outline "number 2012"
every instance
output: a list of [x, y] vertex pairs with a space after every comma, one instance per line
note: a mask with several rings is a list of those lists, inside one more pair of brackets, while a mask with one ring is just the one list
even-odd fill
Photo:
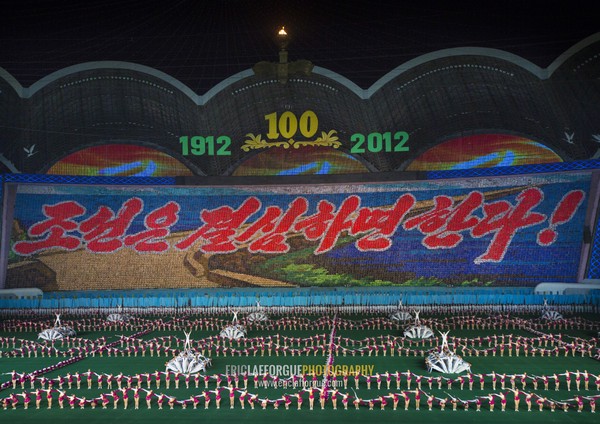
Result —
[[353, 134], [350, 138], [351, 142], [352, 142], [351, 153], [359, 153], [357, 154], [368, 152], [372, 153], [385, 152], [405, 152], [409, 151], [409, 146], [406, 145], [409, 137], [408, 133], [404, 131], [400, 131], [393, 134], [393, 141], [391, 132], [380, 133], [376, 132], [371, 133], [366, 136], [364, 134], [358, 133]]

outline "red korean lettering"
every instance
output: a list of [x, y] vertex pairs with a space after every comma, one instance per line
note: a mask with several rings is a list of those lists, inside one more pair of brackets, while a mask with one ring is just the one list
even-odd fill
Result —
[[484, 216], [481, 220], [471, 231], [471, 235], [476, 238], [492, 233], [494, 234], [493, 238], [484, 254], [475, 259], [474, 263], [493, 262], [500, 262], [502, 261], [511, 242], [516, 233], [521, 229], [535, 225], [545, 221], [547, 217], [543, 214], [531, 211], [540, 204], [544, 196], [542, 191], [538, 188], [530, 188], [523, 191], [516, 196], [517, 203], [513, 206], [509, 201], [498, 201], [483, 205]]
[[133, 220], [143, 210], [143, 201], [139, 198], [130, 198], [125, 202], [116, 214], [109, 208], [105, 206], [101, 206], [95, 214], [80, 223], [79, 229], [82, 234], [88, 250], [97, 253], [105, 253], [114, 252], [123, 247], [124, 243], [122, 238], [126, 233]]
[[403, 227], [406, 230], [410, 230], [416, 228], [423, 234], [428, 234], [433, 233], [441, 229], [445, 224], [452, 211], [453, 201], [451, 197], [443, 195], [434, 197], [434, 206], [432, 210], [428, 211], [409, 219], [404, 222]]
[[333, 248], [342, 232], [351, 229], [353, 222], [351, 216], [357, 209], [360, 205], [360, 198], [354, 195], [347, 198], [343, 201], [334, 217], [322, 236], [321, 241], [315, 252], [315, 254], [325, 253]]
[[435, 205], [433, 210], [411, 219], [405, 222], [405, 228], [410, 229], [416, 226], [423, 234], [427, 234], [423, 239], [422, 244], [429, 249], [444, 249], [456, 247], [464, 238], [461, 232], [472, 228], [479, 222], [479, 218], [471, 214], [483, 204], [484, 197], [482, 193], [475, 191], [468, 194], [461, 202], [454, 206], [452, 198], [445, 196], [439, 196], [435, 198]]
[[78, 229], [78, 223], [72, 219], [85, 215], [86, 209], [78, 203], [74, 201], [67, 201], [51, 205], [42, 205], [42, 213], [48, 218], [36, 223], [31, 226], [28, 231], [28, 235], [33, 238], [47, 235], [43, 240], [35, 240], [19, 241], [13, 246], [13, 250], [19, 255], [28, 256], [46, 250], [53, 248], [58, 248], [70, 251], [79, 247], [81, 243], [81, 238], [66, 234], [70, 232]]
[[335, 205], [326, 200], [320, 200], [317, 205], [317, 212], [314, 214], [298, 221], [294, 226], [294, 231], [304, 234], [304, 236], [307, 240], [314, 241], [320, 239], [324, 235], [329, 223], [334, 217]]
[[144, 219], [144, 223], [147, 230], [134, 234], [126, 236], [124, 241], [126, 246], [134, 246], [134, 250], [141, 252], [163, 252], [169, 249], [169, 243], [164, 240], [170, 233], [170, 227], [176, 223], [178, 219], [178, 213], [180, 210], [180, 205], [172, 200], [163, 206], [156, 209], [148, 214]]
[[542, 246], [547, 246], [553, 244], [556, 240], [558, 234], [556, 230], [558, 226], [568, 222], [572, 219], [585, 197], [585, 193], [581, 190], [573, 190], [566, 194], [559, 202], [549, 219], [549, 228], [544, 229], [537, 234], [537, 243]]
[[270, 206], [265, 209], [263, 215], [251, 224], [242, 233], [235, 237], [236, 241], [243, 243], [248, 241], [258, 233], [263, 234], [272, 231], [275, 227], [277, 219], [281, 216], [282, 212], [281, 208], [277, 206]]
[[387, 210], [376, 208], [373, 209], [364, 207], [359, 210], [358, 216], [351, 227], [350, 234], [355, 235], [365, 233], [369, 233], [355, 242], [356, 248], [361, 251], [380, 251], [388, 249], [391, 245], [390, 237], [395, 233], [400, 223], [405, 216], [414, 205], [416, 200], [412, 194], [405, 194], [398, 198], [398, 199], [393, 207]]
[[262, 252], [267, 253], [285, 253], [291, 248], [287, 242], [287, 233], [296, 221], [296, 219], [306, 212], [308, 208], [308, 203], [306, 199], [300, 197], [293, 200], [284, 215], [280, 218], [282, 211], [279, 207], [269, 207], [263, 216], [254, 223], [245, 231], [236, 238], [237, 241], [247, 241], [260, 230], [263, 235], [250, 243], [248, 247], [249, 252], [254, 253]]
[[211, 210], [202, 210], [200, 214], [201, 219], [205, 224], [186, 238], [175, 244], [176, 248], [182, 250], [189, 248], [201, 239], [208, 241], [208, 243], [202, 246], [201, 250], [206, 253], [228, 253], [238, 250], [233, 240], [236, 233], [249, 217], [255, 213], [260, 209], [261, 205], [260, 201], [254, 197], [250, 197], [244, 201], [240, 207], [235, 210], [229, 206], [224, 206]]

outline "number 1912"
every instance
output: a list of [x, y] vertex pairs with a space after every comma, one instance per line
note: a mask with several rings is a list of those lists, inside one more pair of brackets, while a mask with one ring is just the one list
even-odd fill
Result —
[[230, 148], [231, 140], [229, 136], [220, 136], [216, 138], [216, 142], [214, 136], [209, 136], [205, 137], [201, 136], [195, 136], [191, 137], [183, 136], [178, 139], [181, 145], [183, 156], [188, 156], [190, 153], [195, 156], [201, 156], [205, 155], [210, 156], [230, 156], [231, 154]]

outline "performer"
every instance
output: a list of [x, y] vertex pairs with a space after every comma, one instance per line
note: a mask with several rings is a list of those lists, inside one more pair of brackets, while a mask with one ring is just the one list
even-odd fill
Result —
[[[348, 408], [348, 404], [349, 396], [351, 396], [347, 393], [345, 393], [341, 395], [342, 397], [342, 403], [344, 407], [345, 410], [349, 409]], [[397, 405], [397, 402], [396, 403]]]
[[405, 411], [408, 410], [410, 402], [410, 397], [409, 397], [407, 392], [403, 391], [402, 390], [401, 395], [402, 395], [404, 399], [404, 403]]
[[517, 389], [508, 389], [514, 393], [514, 407], [516, 412], [520, 411], [519, 410], [520, 396], [520, 391]]
[[492, 378], [492, 384], [493, 390], [496, 390], [497, 378], [497, 376], [494, 370], [491, 374]]
[[305, 390], [309, 392], [309, 409], [312, 410], [313, 410], [314, 404], [314, 391], [312, 390], [317, 390], [312, 387], [308, 389]]
[[537, 406], [538, 404], [539, 411], [542, 411], [545, 403], [546, 399], [545, 397], [541, 397], [537, 396], [539, 397], [536, 399]]
[[587, 397], [587, 399], [589, 400], [590, 410], [591, 408], [591, 413], [595, 413], [596, 405], [596, 398], [599, 396], [593, 396], [591, 397]]
[[335, 410], [337, 410], [337, 402], [338, 390], [334, 389], [332, 389], [330, 395], [334, 411]]
[[133, 389], [134, 407], [135, 410], [139, 409], [139, 401], [140, 395], [139, 393], [140, 389], [141, 388], [137, 387]]
[[193, 405], [193, 409], [197, 409], [198, 404], [199, 406], [200, 400], [200, 396], [192, 396], [191, 400], [192, 400]]
[[400, 396], [396, 393], [390, 393], [389, 392], [388, 397], [392, 399], [393, 405], [393, 410], [397, 410], [398, 402], [399, 404]]
[[525, 400], [527, 407], [528, 412], [531, 412], [532, 400], [532, 399], [534, 395], [533, 393], [526, 393]]
[[239, 401], [241, 406], [241, 409], [245, 409], [245, 400], [248, 393], [246, 390], [243, 390], [240, 395], [239, 397]]
[[128, 390], [129, 389], [125, 388], [121, 390], [123, 394], [122, 398], [123, 398], [124, 409], [127, 409], [128, 407], [128, 398], [129, 400]]
[[578, 392], [580, 389], [580, 387], [582, 376], [579, 370], [578, 369], [575, 373], [575, 376], [576, 388]]
[[[102, 409], [107, 409], [107, 405], [109, 404], [109, 399], [107, 395], [103, 393], [103, 394], [99, 395], [101, 396], [101, 399]], [[59, 396], [59, 400], [60, 402], [60, 398]], [[62, 409], [62, 406], [61, 407]]]
[[35, 397], [36, 409], [40, 409], [40, 407], [42, 399], [42, 390], [40, 389], [36, 389], [34, 393], [35, 393]]
[[[504, 392], [500, 392], [499, 396], [501, 401], [501, 408], [502, 412], [505, 412], [507, 402], [506, 395]], [[511, 390], [510, 388], [509, 390]]]
[[203, 390], [202, 395], [204, 398], [204, 405], [205, 409], [208, 409], [210, 403], [211, 397], [210, 399], [209, 391], [204, 391]]
[[64, 409], [64, 402], [66, 398], [66, 395], [64, 391], [59, 391], [58, 401], [60, 409]]
[[387, 403], [387, 399], [386, 401], [385, 396], [379, 396], [380, 406], [380, 407], [382, 411], [385, 410], [385, 407]]
[[23, 398], [24, 409], [28, 409], [29, 404], [31, 401], [31, 397], [29, 392], [28, 392], [25, 391], [20, 394], [16, 396], [24, 397]]
[[151, 409], [151, 404], [153, 395], [153, 391], [151, 390], [142, 389], [146, 392], [146, 394], [145, 399], [147, 407], [147, 409]]
[[262, 409], [266, 409], [269, 403], [269, 400], [267, 396], [266, 398], [262, 399], [261, 400], [261, 405]]
[[117, 409], [118, 403], [120, 399], [119, 395], [116, 389], [111, 392], [111, 394], [113, 398], [113, 409]]
[[427, 400], [428, 410], [431, 411], [432, 411], [432, 409], [434, 397], [431, 393], [429, 396], [428, 394]]
[[231, 385], [230, 385], [225, 389], [229, 390], [229, 397], [230, 405], [230, 409], [234, 409], [235, 397], [235, 388]]
[[327, 400], [327, 391], [326, 387], [323, 387], [319, 389], [316, 389], [320, 391], [319, 397], [321, 409], [322, 410], [324, 409], [326, 400]]
[[215, 397], [216, 409], [220, 409], [221, 397], [221, 389], [218, 387], [213, 391], [210, 392], [215, 393]]
[[[160, 372], [157, 370], [155, 370], [154, 376], [156, 388], [159, 389], [160, 389], [161, 381], [161, 372]], [[151, 378], [149, 375], [148, 381], [150, 381], [150, 377]], [[165, 373], [169, 373], [171, 371], [168, 371]]]
[[566, 372], [560, 375], [565, 375], [566, 379], [567, 386], [567, 390], [570, 391], [571, 389], [571, 374], [567, 369]]
[[274, 407], [276, 409], [278, 409], [279, 404], [282, 403], [284, 404], [286, 410], [289, 410], [289, 406], [292, 402], [290, 397], [286, 394], [285, 394], [280, 398], [275, 400]]
[[70, 395], [68, 396], [67, 397], [68, 401], [70, 408], [70, 409], [74, 409], [75, 405], [77, 399], [75, 395]]
[[[53, 390], [50, 385], [49, 388], [45, 390], [46, 394], [47, 405], [47, 409], [51, 409], [52, 407], [53, 398], [52, 397], [52, 392], [55, 390]], [[59, 391], [59, 393], [65, 393]]]
[[578, 396], [575, 397], [577, 404], [577, 412], [580, 413], [583, 411], [584, 404], [583, 399], [583, 397], [578, 395]]

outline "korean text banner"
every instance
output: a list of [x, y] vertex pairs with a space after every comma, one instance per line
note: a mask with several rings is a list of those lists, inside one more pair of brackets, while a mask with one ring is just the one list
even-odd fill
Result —
[[36, 286], [47, 290], [243, 286], [398, 286], [431, 285], [464, 286], [534, 285], [542, 281], [573, 282], [577, 278], [591, 173], [576, 173], [535, 176], [371, 184], [238, 187], [116, 187], [20, 185], [16, 197], [7, 287]]

